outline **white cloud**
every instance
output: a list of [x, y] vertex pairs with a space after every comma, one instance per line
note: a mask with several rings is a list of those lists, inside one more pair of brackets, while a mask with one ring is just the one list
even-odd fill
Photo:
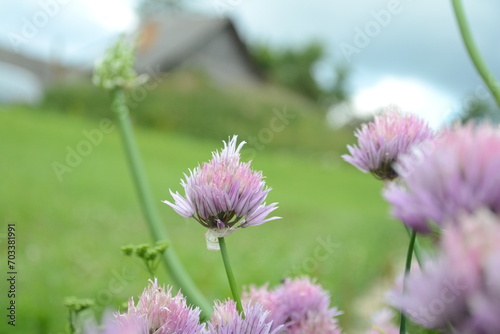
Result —
[[104, 1], [100, 0], [87, 0], [81, 2], [82, 7], [84, 7], [88, 15], [94, 18], [96, 22], [97, 22], [106, 29], [119, 32], [129, 30], [137, 24], [137, 18], [134, 7], [134, 2], [130, 0], [126, 1], [122, 0], [108, 0]]
[[401, 78], [389, 76], [381, 79], [373, 86], [362, 88], [356, 93], [353, 99], [354, 112], [358, 115], [365, 116], [390, 105], [396, 105], [406, 112], [411, 112], [417, 114], [428, 121], [431, 126], [435, 128], [439, 127], [449, 115], [452, 111], [454, 100], [450, 97], [425, 83], [416, 79], [410, 78]]

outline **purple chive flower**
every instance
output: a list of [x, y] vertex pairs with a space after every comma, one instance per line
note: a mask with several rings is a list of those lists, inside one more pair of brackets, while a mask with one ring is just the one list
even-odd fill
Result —
[[393, 305], [405, 312], [413, 321], [427, 328], [434, 329], [447, 329], [450, 324], [459, 333], [473, 333], [486, 334], [500, 333], [500, 219], [488, 210], [483, 209], [470, 216], [461, 215], [456, 223], [443, 231], [438, 258], [433, 261], [427, 260], [421, 272], [411, 273], [408, 277], [405, 292], [393, 292], [391, 297]]
[[145, 319], [147, 325], [147, 329], [144, 334], [152, 333], [157, 334], [202, 334], [205, 326], [199, 323], [200, 315], [200, 310], [197, 308], [193, 309], [187, 306], [186, 298], [180, 292], [173, 297], [170, 286], [166, 291], [164, 287], [158, 286], [156, 277], [155, 280], [150, 282], [150, 286], [144, 290], [135, 307], [133, 299], [130, 299], [127, 314], [116, 314], [116, 321], [120, 323], [128, 323], [134, 319]]
[[211, 321], [207, 323], [208, 328], [205, 334], [276, 334], [280, 331], [282, 326], [276, 326], [272, 330], [272, 320], [268, 319], [269, 312], [263, 310], [263, 308], [258, 304], [253, 305], [249, 304], [244, 305], [245, 313], [245, 319], [237, 312], [235, 301], [229, 300], [223, 303], [216, 302], [214, 308], [214, 313], [212, 314]]
[[208, 229], [206, 236], [208, 249], [213, 250], [219, 250], [218, 238], [227, 236], [237, 229], [260, 224], [279, 218], [275, 217], [267, 218], [269, 214], [277, 208], [277, 202], [267, 205], [263, 203], [271, 189], [266, 187], [261, 172], [253, 171], [250, 167], [250, 162], [245, 163], [240, 161], [240, 151], [245, 142], [241, 142], [237, 147], [237, 135], [225, 142], [222, 152], [213, 152], [211, 161], [195, 168], [181, 183], [185, 191], [185, 198], [178, 193], [170, 192], [175, 201], [175, 205], [168, 201], [163, 201], [183, 217], [194, 218], [202, 225]]
[[246, 301], [263, 305], [264, 309], [269, 310], [271, 319], [273, 320], [273, 327], [280, 325], [284, 325], [282, 334], [308, 334], [312, 333], [333, 334], [341, 334], [341, 329], [337, 322], [336, 317], [342, 313], [336, 308], [330, 308], [330, 297], [327, 291], [323, 289], [308, 278], [299, 278], [297, 279], [286, 279], [283, 284], [273, 290], [269, 291], [266, 286], [259, 288], [252, 287], [244, 296]]
[[402, 182], [391, 184], [384, 190], [384, 196], [392, 206], [393, 215], [415, 230], [426, 233], [430, 231], [429, 223], [436, 223], [441, 226], [447, 221], [453, 221], [459, 213], [466, 212], [471, 213], [481, 207], [485, 207], [498, 214], [500, 213], [500, 133], [499, 128], [487, 123], [476, 125], [470, 123], [464, 126], [444, 131], [439, 137], [409, 154], [402, 157], [396, 167]]
[[404, 114], [395, 108], [383, 114], [375, 116], [374, 121], [364, 125], [356, 130], [355, 135], [358, 139], [358, 146], [347, 146], [351, 155], [342, 155], [343, 159], [350, 163], [359, 169], [364, 172], [370, 172], [379, 179], [384, 180], [390, 180], [395, 179], [398, 175], [396, 171], [392, 168], [394, 162], [398, 161], [399, 156], [408, 152], [412, 146], [420, 143], [434, 137], [434, 133], [424, 121], [416, 116], [411, 114]]

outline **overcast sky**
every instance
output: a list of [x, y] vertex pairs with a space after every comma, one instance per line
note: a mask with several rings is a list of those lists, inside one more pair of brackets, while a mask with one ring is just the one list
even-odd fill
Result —
[[[481, 97], [485, 96], [481, 82], [467, 56], [458, 32], [450, 1], [422, 0], [355, 0], [349, 1], [317, 0], [194, 0], [186, 2], [198, 10], [212, 16], [227, 15], [233, 18], [240, 33], [247, 42], [263, 42], [275, 45], [300, 47], [312, 40], [322, 41], [326, 45], [331, 61], [348, 63], [352, 69], [351, 83], [356, 109], [370, 109], [375, 105], [393, 102], [423, 114], [435, 125], [446, 114], [459, 108], [466, 96], [476, 93]], [[27, 0], [15, 1], [0, 0], [0, 42], [3, 46], [48, 58], [78, 61], [93, 59], [118, 32], [133, 29], [138, 22], [133, 9], [138, 0]], [[468, 19], [480, 50], [493, 72], [500, 78], [500, 0], [463, 0]], [[328, 65], [318, 67], [318, 73], [324, 81], [331, 77]], [[48, 12], [50, 17], [46, 21], [40, 11]]]

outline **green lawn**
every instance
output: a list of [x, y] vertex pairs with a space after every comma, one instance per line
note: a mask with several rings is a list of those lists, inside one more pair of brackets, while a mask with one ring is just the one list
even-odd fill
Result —
[[[90, 152], [71, 172], [63, 173], [61, 183], [53, 167], [54, 162], [65, 164], [68, 147], [75, 149], [86, 139], [82, 131], [99, 128], [99, 121], [79, 118], [75, 116], [17, 108], [1, 108], [0, 113], [0, 173], [2, 180], [0, 191], [1, 274], [6, 274], [5, 237], [8, 223], [15, 223], [17, 231], [17, 321], [15, 329], [7, 327], [3, 313], [0, 332], [25, 333], [63, 333], [66, 322], [66, 310], [62, 304], [65, 296], [87, 297], [96, 299], [99, 311], [109, 305], [113, 307], [140, 293], [147, 283], [147, 274], [138, 261], [122, 256], [120, 247], [127, 244], [148, 242], [149, 237], [126, 166], [117, 129], [105, 134], [101, 144], [90, 147]], [[254, 156], [254, 168], [262, 170], [272, 189], [267, 202], [280, 202], [277, 212], [283, 219], [236, 232], [227, 239], [234, 271], [240, 285], [271, 283], [276, 284], [289, 273], [296, 275], [306, 274], [317, 278], [319, 283], [331, 291], [333, 302], [346, 312], [341, 321], [346, 328], [359, 324], [358, 309], [353, 306], [377, 281], [393, 273], [393, 262], [401, 263], [407, 238], [401, 226], [387, 216], [388, 206], [380, 197], [381, 184], [368, 175], [362, 174], [336, 157], [319, 160], [317, 154], [281, 153], [277, 150], [265, 149]], [[210, 158], [212, 151], [221, 147], [221, 142], [150, 130], [137, 129], [136, 134], [158, 207], [176, 250], [196, 282], [209, 298], [223, 299], [230, 296], [220, 255], [206, 250], [203, 228], [194, 221], [184, 219], [159, 200], [170, 199], [169, 189], [180, 190], [179, 180], [187, 170]], [[5, 279], [1, 279], [1, 308], [5, 310]], [[165, 271], [162, 267], [157, 274], [161, 282], [170, 283]], [[318, 248], [326, 242], [332, 243], [329, 256]]]

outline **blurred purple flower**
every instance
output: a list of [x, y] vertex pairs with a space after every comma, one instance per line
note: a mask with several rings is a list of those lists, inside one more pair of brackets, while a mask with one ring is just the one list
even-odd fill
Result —
[[392, 206], [392, 214], [412, 228], [420, 232], [427, 232], [431, 230], [428, 224], [432, 222], [442, 225], [447, 221], [452, 221], [461, 211], [470, 213], [481, 207], [485, 207], [498, 214], [500, 210], [500, 129], [487, 123], [476, 125], [470, 123], [464, 126], [458, 127], [445, 131], [429, 145], [422, 146], [411, 153], [400, 158], [400, 162], [395, 166], [402, 182], [390, 184], [384, 191], [384, 196]]
[[171, 286], [166, 291], [164, 287], [159, 287], [155, 277], [155, 281], [150, 281], [150, 286], [144, 290], [135, 307], [133, 299], [130, 300], [127, 313], [115, 315], [118, 323], [125, 324], [129, 323], [135, 319], [145, 319], [148, 328], [144, 334], [152, 333], [157, 334], [202, 334], [205, 326], [199, 323], [200, 315], [200, 310], [197, 308], [193, 309], [187, 306], [186, 298], [180, 292], [174, 297], [171, 292]]
[[472, 216], [460, 216], [456, 225], [451, 226], [443, 231], [438, 258], [434, 261], [427, 260], [421, 272], [411, 273], [408, 277], [405, 294], [400, 291], [393, 292], [391, 296], [392, 304], [408, 314], [413, 321], [427, 328], [436, 329], [446, 329], [450, 325], [459, 333], [468, 333], [487, 334], [500, 333], [500, 219], [484, 208]]
[[337, 334], [341, 333], [341, 329], [338, 325], [336, 317], [342, 313], [336, 308], [330, 308], [330, 297], [327, 291], [323, 289], [308, 278], [298, 278], [296, 279], [286, 279], [283, 284], [270, 291], [266, 286], [259, 288], [251, 287], [249, 292], [245, 293], [244, 298], [248, 302], [261, 304], [266, 310], [270, 311], [270, 317], [273, 321], [273, 328], [279, 325], [284, 325], [283, 334], [308, 334], [312, 333], [333, 334]]
[[355, 131], [355, 135], [358, 139], [358, 146], [347, 146], [351, 155], [343, 155], [342, 158], [364, 172], [370, 172], [379, 179], [384, 180], [392, 180], [398, 176], [397, 172], [393, 169], [393, 163], [397, 161], [400, 155], [408, 152], [412, 146], [434, 137], [434, 133], [424, 121], [416, 116], [411, 114], [403, 114], [397, 109], [392, 109], [382, 114], [375, 116], [374, 121], [363, 125]]
[[216, 302], [212, 316], [211, 321], [207, 323], [208, 328], [205, 334], [276, 334], [280, 331], [282, 326], [276, 326], [272, 329], [272, 321], [269, 317], [269, 312], [263, 310], [262, 306], [258, 304], [244, 304], [245, 314], [245, 319], [237, 312], [235, 301], [229, 300], [227, 302], [221, 303]]
[[170, 192], [175, 201], [175, 204], [168, 201], [162, 201], [171, 207], [181, 216], [189, 218], [193, 217], [202, 225], [208, 228], [206, 236], [208, 249], [219, 250], [218, 238], [227, 236], [237, 229], [260, 224], [279, 218], [275, 217], [267, 218], [269, 214], [277, 208], [277, 202], [267, 205], [263, 203], [271, 189], [265, 187], [265, 183], [261, 172], [253, 171], [250, 167], [250, 162], [244, 163], [240, 161], [240, 151], [245, 142], [242, 142], [236, 147], [237, 135], [225, 142], [222, 152], [213, 152], [211, 161], [195, 168], [181, 183], [185, 191], [185, 198], [178, 193]]
[[147, 324], [146, 317], [142, 316], [129, 316], [131, 317], [117, 319], [113, 314], [109, 312], [105, 312], [102, 326], [99, 326], [94, 323], [88, 323], [85, 325], [83, 333], [88, 334], [149, 334], [149, 329]]

